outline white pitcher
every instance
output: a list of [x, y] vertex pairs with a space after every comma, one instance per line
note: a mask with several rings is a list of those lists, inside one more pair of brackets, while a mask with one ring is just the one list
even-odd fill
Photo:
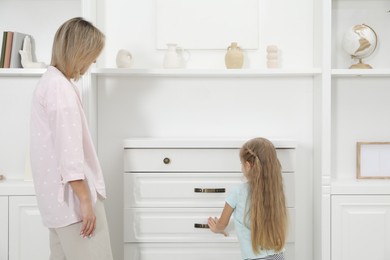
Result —
[[189, 52], [180, 47], [176, 46], [178, 44], [170, 43], [166, 45], [168, 48], [165, 54], [163, 62], [163, 67], [166, 68], [185, 68], [187, 62], [189, 58]]

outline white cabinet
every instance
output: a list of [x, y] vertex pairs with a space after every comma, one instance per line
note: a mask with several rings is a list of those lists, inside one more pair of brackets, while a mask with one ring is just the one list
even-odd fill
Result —
[[360, 260], [372, 259], [379, 260], [390, 260], [390, 196], [372, 195], [336, 195], [332, 197], [332, 260], [351, 260], [349, 259]]
[[35, 196], [9, 196], [9, 260], [20, 260], [43, 259], [49, 259], [49, 230], [45, 227], [43, 225]]
[[[379, 182], [356, 180], [356, 142], [363, 141], [390, 141], [390, 121], [383, 111], [388, 111], [390, 107], [389, 99], [390, 89], [388, 85], [390, 77], [390, 64], [388, 59], [390, 34], [386, 28], [389, 17], [387, 12], [390, 8], [390, 1], [386, 0], [371, 1], [367, 0], [324, 0], [319, 2], [322, 37], [322, 66], [323, 72], [314, 96], [315, 102], [316, 120], [314, 126], [315, 145], [314, 150], [315, 159], [314, 164], [314, 196], [315, 202], [314, 219], [315, 245], [318, 249], [314, 258], [322, 260], [362, 259], [366, 252], [374, 253], [368, 258], [381, 259], [369, 246], [362, 246], [371, 234], [364, 231], [371, 224], [365, 220], [376, 215], [373, 205], [382, 203], [381, 195], [390, 195], [389, 185]], [[367, 24], [375, 30], [378, 36], [378, 46], [374, 53], [362, 61], [371, 65], [374, 69], [347, 69], [351, 64], [356, 63], [344, 50], [342, 46], [344, 34], [351, 26], [359, 24]], [[374, 236], [367, 245], [377, 240]], [[365, 199], [370, 200], [371, 206], [367, 205]], [[382, 247], [379, 243], [375, 248]], [[379, 188], [383, 193], [378, 192]], [[380, 251], [386, 255], [385, 251]]]
[[43, 226], [39, 211], [37, 205], [35, 196], [0, 196], [0, 260], [32, 260], [49, 259], [49, 232], [47, 228]]
[[[214, 234], [208, 230], [207, 223], [208, 216], [219, 216], [224, 205], [224, 200], [234, 186], [242, 182], [242, 173], [240, 172], [239, 149], [245, 140], [221, 140], [217, 141], [157, 139], [129, 139], [125, 141], [124, 160], [124, 252], [126, 260], [171, 259], [187, 258], [192, 259], [241, 259], [240, 252], [232, 221], [227, 228], [229, 237]], [[290, 219], [290, 228], [286, 254], [288, 260], [294, 260], [295, 228], [295, 147], [292, 141], [276, 145], [278, 156], [282, 165], [288, 207]]]
[[6, 196], [0, 196], [0, 260], [8, 260], [8, 197]]

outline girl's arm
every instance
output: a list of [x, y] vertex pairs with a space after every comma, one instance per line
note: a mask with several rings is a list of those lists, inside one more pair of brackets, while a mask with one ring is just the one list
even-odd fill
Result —
[[225, 205], [223, 210], [219, 219], [216, 216], [215, 218], [209, 217], [208, 221], [208, 225], [211, 231], [215, 233], [220, 233], [224, 235], [224, 236], [228, 236], [228, 234], [224, 231], [227, 226], [229, 223], [229, 221], [234, 209], [227, 203], [225, 201]]

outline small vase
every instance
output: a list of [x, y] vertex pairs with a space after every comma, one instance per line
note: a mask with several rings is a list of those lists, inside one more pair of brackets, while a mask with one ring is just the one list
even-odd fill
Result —
[[168, 45], [167, 43], [167, 50], [164, 57], [163, 63], [163, 67], [168, 69], [185, 68], [190, 56], [189, 52], [180, 47], [173, 43], [169, 43]]
[[242, 68], [243, 64], [244, 56], [243, 58], [243, 53], [239, 46], [238, 46], [236, 42], [232, 42], [230, 46], [227, 48], [227, 52], [225, 56], [225, 63], [227, 68], [230, 69], [238, 69]]

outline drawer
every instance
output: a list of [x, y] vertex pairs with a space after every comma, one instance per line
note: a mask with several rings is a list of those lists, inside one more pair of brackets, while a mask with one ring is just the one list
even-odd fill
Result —
[[[124, 215], [124, 242], [236, 242], [237, 240], [232, 217], [227, 229], [230, 236], [226, 237], [212, 233], [208, 228], [196, 228], [194, 224], [207, 224], [208, 217], [213, 216], [220, 216], [222, 208], [136, 208], [126, 208]], [[290, 243], [295, 241], [295, 208], [289, 208], [290, 227], [288, 241]]]
[[[125, 172], [209, 172], [241, 172], [241, 166], [239, 158], [239, 149], [200, 149], [124, 149], [124, 168]], [[277, 149], [277, 154], [282, 166], [283, 172], [294, 172], [295, 168], [295, 149]]]
[[[124, 248], [124, 259], [129, 260], [173, 260], [177, 259], [196, 260], [216, 260], [220, 259], [227, 260], [237, 260], [242, 259], [240, 248], [238, 242], [233, 243], [125, 243]], [[287, 243], [285, 247], [285, 260], [294, 260], [294, 243]]]
[[237, 260], [242, 259], [238, 242], [234, 243], [135, 243], [137, 244], [129, 243], [125, 243], [124, 254], [124, 259], [129, 260], [176, 260], [180, 259], [193, 260], [216, 260], [220, 259], [227, 260]]
[[[230, 193], [232, 189], [243, 181], [242, 173], [171, 173], [162, 172], [158, 173], [124, 173], [124, 202], [125, 207], [223, 207], [225, 199]], [[295, 173], [283, 173], [287, 207], [294, 207], [295, 201]]]

